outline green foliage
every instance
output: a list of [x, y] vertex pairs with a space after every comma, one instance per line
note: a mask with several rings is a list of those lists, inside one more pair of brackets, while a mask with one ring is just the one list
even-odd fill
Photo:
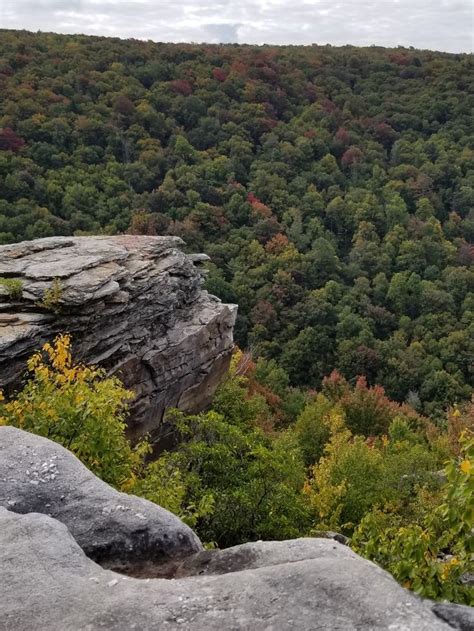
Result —
[[314, 514], [316, 531], [327, 529], [341, 530], [349, 535], [371, 509], [384, 503], [396, 502], [398, 513], [411, 512], [410, 503], [417, 487], [435, 489], [438, 484], [438, 477], [435, 473], [439, 463], [439, 454], [428, 444], [421, 434], [411, 431], [404, 419], [395, 419], [390, 427], [389, 438], [385, 436], [381, 439], [368, 441], [361, 436], [354, 436], [347, 428], [343, 415], [335, 407], [325, 418], [331, 434], [325, 446], [323, 456], [311, 469], [312, 474], [306, 485], [305, 491]]
[[295, 429], [306, 464], [309, 465], [317, 463], [323, 454], [326, 445], [329, 439], [330, 435], [329, 413], [334, 410], [334, 404], [321, 393], [314, 400], [306, 405], [298, 417], [295, 425]]
[[257, 362], [255, 370], [255, 379], [262, 384], [268, 387], [273, 392], [283, 398], [288, 393], [289, 379], [288, 375], [283, 368], [279, 367], [275, 360], [266, 360], [262, 358]]
[[[2, 96], [0, 107], [0, 243], [57, 235], [106, 233], [167, 234], [182, 236], [190, 249], [209, 252], [213, 260], [207, 286], [222, 299], [240, 304], [236, 331], [237, 343], [285, 372], [290, 386], [320, 389], [323, 378], [336, 368], [349, 382], [364, 374], [369, 388], [377, 384], [396, 402], [419, 400], [418, 411], [442, 419], [446, 408], [470, 397], [470, 358], [474, 352], [472, 328], [472, 260], [474, 180], [472, 143], [473, 74], [469, 55], [380, 48], [209, 46], [170, 44], [1, 30], [0, 37]], [[273, 369], [261, 382], [271, 389], [277, 376]], [[298, 405], [295, 395], [286, 416], [293, 417]]]
[[212, 494], [201, 494], [197, 499], [196, 503], [189, 502], [189, 494], [188, 489], [196, 482], [194, 474], [186, 470], [183, 459], [180, 455], [165, 453], [158, 459], [143, 466], [141, 470], [128, 487], [128, 490], [157, 504], [176, 514], [191, 527], [195, 528], [199, 519], [205, 518], [214, 512], [214, 499]]
[[[270, 361], [255, 365], [248, 354], [235, 352], [228, 379], [218, 388], [212, 410], [191, 417], [177, 411], [169, 412], [168, 420], [176, 429], [177, 446], [152, 461], [146, 461], [151, 448], [146, 439], [133, 448], [125, 436], [126, 403], [132, 396], [116, 378], [107, 377], [103, 370], [72, 364], [69, 336], [61, 336], [28, 360], [29, 378], [22, 390], [6, 402], [0, 392], [0, 424], [9, 424], [51, 438], [74, 452], [93, 472], [112, 485], [154, 501], [179, 515], [210, 545], [228, 546], [255, 539], [280, 539], [317, 534], [330, 528], [351, 535], [354, 549], [388, 569], [402, 584], [426, 597], [473, 604], [473, 592], [462, 579], [472, 566], [474, 506], [473, 463], [474, 455], [474, 406], [451, 409], [445, 431], [385, 397], [382, 391], [362, 383], [352, 388], [340, 375], [333, 374], [324, 384], [324, 392], [307, 399], [294, 424], [282, 413], [286, 403], [268, 387], [272, 383], [283, 397], [293, 392], [279, 367]], [[364, 409], [372, 423], [382, 411], [392, 416], [385, 435], [366, 437], [349, 429], [347, 418], [363, 418]], [[442, 476], [438, 470], [448, 455], [451, 459]], [[277, 429], [285, 418], [285, 430]], [[259, 373], [265, 383], [256, 380]]]
[[470, 605], [474, 605], [474, 589], [463, 581], [463, 576], [472, 571], [472, 557], [474, 553], [474, 538], [472, 530], [474, 519], [474, 435], [466, 432], [461, 439], [461, 449], [459, 458], [453, 459], [445, 466], [446, 482], [441, 490], [439, 502], [433, 507], [426, 506], [418, 523], [404, 523], [400, 516], [388, 510], [374, 510], [364, 517], [352, 540], [352, 547], [358, 552], [380, 564], [393, 574], [403, 584], [426, 598], [453, 600]]
[[365, 513], [382, 498], [381, 484], [383, 461], [381, 453], [367, 445], [360, 436], [354, 438], [346, 427], [342, 415], [333, 412], [329, 420], [331, 433], [329, 441], [325, 446], [324, 455], [312, 469], [312, 476], [306, 487], [306, 494], [315, 516], [315, 529], [319, 531], [327, 529], [349, 531], [360, 521]]
[[43, 298], [38, 304], [41, 307], [55, 313], [59, 313], [61, 304], [62, 293], [63, 291], [61, 282], [59, 278], [54, 278], [51, 287], [45, 290]]
[[18, 300], [22, 298], [23, 288], [23, 284], [21, 280], [0, 277], [0, 286], [6, 289], [8, 297], [12, 300]]
[[291, 433], [282, 433], [269, 437], [255, 425], [259, 418], [247, 416], [249, 409], [259, 410], [260, 403], [256, 404], [243, 388], [241, 378], [228, 379], [217, 395], [219, 412], [215, 411], [190, 417], [177, 412], [171, 417], [181, 437], [180, 445], [172, 457], [187, 483], [184, 505], [201, 507], [203, 501], [212, 507], [205, 515], [201, 509], [195, 526], [203, 539], [225, 546], [256, 539], [280, 539], [294, 537], [305, 531], [309, 519], [302, 492], [305, 470], [296, 441]]

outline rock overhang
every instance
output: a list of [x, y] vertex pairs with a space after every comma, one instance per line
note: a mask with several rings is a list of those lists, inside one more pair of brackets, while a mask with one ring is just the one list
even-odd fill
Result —
[[[151, 431], [159, 439], [162, 417], [167, 408], [176, 406], [190, 412], [197, 412], [209, 405], [215, 389], [226, 373], [233, 347], [233, 330], [237, 307], [223, 303], [203, 289], [204, 275], [199, 265], [208, 258], [204, 255], [186, 255], [183, 250], [184, 242], [178, 237], [121, 235], [90, 237], [54, 237], [0, 246], [0, 277], [21, 282], [21, 298], [10, 294], [5, 286], [0, 290], [0, 387], [13, 389], [18, 385], [29, 355], [60, 333], [72, 334], [74, 359], [87, 363], [97, 363], [122, 379], [125, 385], [135, 391], [136, 397], [131, 405], [130, 435], [135, 438]], [[56, 291], [54, 309], [48, 308], [44, 299], [54, 287]]]

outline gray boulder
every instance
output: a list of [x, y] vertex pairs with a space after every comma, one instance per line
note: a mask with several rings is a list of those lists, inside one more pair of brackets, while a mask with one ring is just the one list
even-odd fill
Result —
[[35, 514], [21, 515], [0, 509], [0, 631], [36, 631], [155, 630], [170, 629], [193, 630], [305, 631], [314, 630], [349, 631], [353, 630], [438, 631], [453, 629], [433, 613], [430, 606], [399, 586], [391, 576], [373, 564], [359, 557], [347, 547], [326, 539], [303, 539], [287, 542], [257, 542], [215, 553], [214, 573], [175, 580], [130, 578], [105, 570], [86, 557], [64, 525], [44, 515]]
[[474, 631], [474, 608], [472, 607], [450, 603], [437, 603], [433, 605], [433, 610], [439, 618], [449, 623], [452, 627], [461, 631]]
[[72, 454], [60, 445], [49, 440], [12, 427], [0, 427], [0, 505], [17, 513], [44, 513], [64, 523], [87, 556], [104, 566], [135, 574], [143, 572], [148, 565], [155, 565], [202, 550], [199, 540], [190, 528], [168, 511], [144, 499], [118, 492], [95, 476]]
[[[67, 332], [72, 335], [74, 359], [90, 364], [98, 364], [120, 377], [136, 394], [130, 413], [130, 436], [135, 438], [151, 432], [157, 440], [169, 429], [162, 426], [163, 411], [172, 406], [191, 412], [200, 411], [208, 405], [216, 388], [226, 373], [233, 347], [233, 330], [237, 307], [223, 303], [202, 289], [203, 271], [199, 266], [207, 256], [187, 256], [181, 249], [184, 244], [180, 238], [123, 235], [111, 237], [54, 237], [0, 246], [0, 276], [20, 281], [22, 296], [9, 295], [7, 287], [0, 285], [0, 388], [14, 389], [18, 386], [28, 357], [57, 334]], [[55, 284], [59, 291], [54, 304], [44, 300]]]

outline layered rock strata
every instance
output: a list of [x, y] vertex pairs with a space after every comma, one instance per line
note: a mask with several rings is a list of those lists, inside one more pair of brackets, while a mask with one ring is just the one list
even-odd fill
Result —
[[18, 387], [28, 356], [57, 334], [66, 332], [72, 335], [75, 360], [100, 365], [121, 378], [137, 394], [131, 410], [130, 436], [137, 437], [151, 431], [159, 437], [160, 423], [165, 409], [176, 406], [191, 413], [205, 408], [226, 371], [232, 350], [236, 305], [225, 305], [202, 289], [203, 277], [199, 264], [208, 257], [201, 255], [186, 255], [181, 249], [183, 241], [176, 237], [151, 237], [126, 235], [111, 237], [54, 237], [0, 247], [0, 345], [0, 387]]

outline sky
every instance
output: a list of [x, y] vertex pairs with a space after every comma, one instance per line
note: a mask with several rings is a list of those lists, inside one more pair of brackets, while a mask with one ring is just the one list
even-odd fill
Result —
[[187, 42], [273, 44], [309, 44], [407, 46], [452, 52], [473, 52], [473, 25], [474, 0], [212, 0], [0, 0], [0, 28], [50, 31], [62, 33], [78, 33], [150, 40], [164, 42]]

